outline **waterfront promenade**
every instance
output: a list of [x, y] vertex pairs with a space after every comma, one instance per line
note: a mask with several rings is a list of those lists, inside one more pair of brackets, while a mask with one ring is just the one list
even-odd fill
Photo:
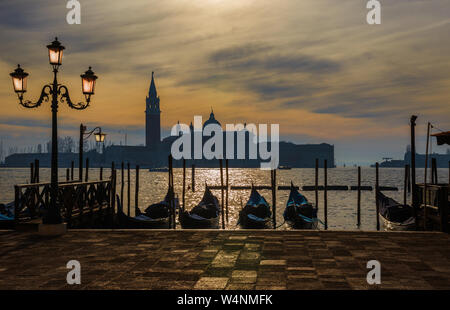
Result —
[[[126, 231], [72, 230], [62, 237], [44, 238], [35, 234], [6, 231], [0, 232], [0, 289], [309, 289], [450, 289], [450, 234], [427, 232], [348, 232], [324, 231], [169, 231]], [[77, 259], [81, 264], [81, 285], [66, 285], [66, 262]], [[378, 260], [381, 264], [381, 285], [368, 285], [366, 281], [367, 270], [366, 265], [369, 260]]]

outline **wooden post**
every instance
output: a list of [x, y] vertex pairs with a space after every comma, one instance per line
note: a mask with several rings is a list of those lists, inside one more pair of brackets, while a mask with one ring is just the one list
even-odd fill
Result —
[[225, 229], [225, 219], [224, 200], [224, 187], [223, 168], [223, 159], [219, 159], [220, 168], [221, 186], [221, 204], [222, 222], [222, 229]]
[[448, 203], [449, 191], [449, 187], [442, 186], [439, 191], [440, 192], [439, 203], [440, 226], [442, 232], [449, 232], [448, 221], [448, 217], [449, 207]]
[[407, 193], [408, 181], [408, 177], [409, 165], [405, 165], [405, 169], [404, 182], [404, 188], [403, 199], [403, 203], [406, 207], [407, 203]]
[[272, 170], [271, 171], [272, 179], [271, 177], [272, 183], [272, 215], [273, 225], [273, 229], [276, 229], [276, 188], [277, 184], [276, 177], [276, 169]]
[[229, 164], [228, 159], [225, 160], [226, 166], [226, 201], [225, 199], [226, 205], [225, 204], [226, 212], [226, 217], [227, 225], [229, 222], [229, 210], [228, 206], [229, 196]]
[[432, 175], [433, 175], [432, 179], [432, 183], [434, 184], [438, 184], [440, 182], [438, 182], [437, 165], [437, 161], [435, 157], [433, 157], [432, 160]]
[[358, 166], [358, 185], [357, 202], [357, 225], [360, 226], [361, 222], [361, 168], [362, 167]]
[[130, 216], [131, 202], [131, 182], [130, 165], [129, 161], [127, 164], [127, 173], [128, 171], [127, 178], [127, 215]]
[[191, 186], [192, 192], [195, 192], [195, 164], [192, 164], [191, 180]]
[[122, 205], [123, 207], [125, 202], [124, 195], [124, 187], [125, 183], [124, 170], [124, 163], [122, 160], [121, 167], [121, 187], [120, 198]]
[[38, 159], [35, 159], [35, 164], [34, 162], [35, 168], [34, 178], [36, 183], [40, 183], [39, 168], [40, 168], [39, 161]]
[[426, 224], [427, 226], [427, 207], [428, 203], [427, 198], [427, 184], [428, 180], [427, 179], [428, 165], [429, 145], [430, 132], [431, 128], [431, 124], [432, 123], [428, 122], [427, 131], [426, 149], [425, 160], [424, 182], [423, 193], [423, 206], [424, 204], [423, 213], [423, 229], [425, 230], [427, 229]]
[[407, 167], [408, 165], [407, 178], [407, 189], [408, 193], [411, 193], [411, 167], [408, 163]]
[[416, 152], [415, 143], [415, 129], [417, 116], [413, 115], [412, 115], [410, 120], [411, 138], [411, 170], [411, 184], [412, 200], [412, 204], [414, 209], [416, 220], [416, 224], [417, 222], [417, 214], [418, 214], [417, 210], [418, 208], [417, 204], [416, 183], [416, 176], [415, 171], [416, 167], [415, 162], [415, 156]]
[[66, 170], [66, 180], [67, 182], [70, 181], [70, 170], [68, 167]]
[[318, 183], [319, 165], [319, 160], [320, 159], [316, 158], [315, 163], [315, 200], [316, 208], [318, 208], [319, 201], [318, 190]]
[[[136, 165], [136, 174], [135, 191], [135, 208], [138, 208], [139, 202], [139, 169], [140, 169], [139, 165]], [[135, 215], [136, 217], [136, 214]]]
[[182, 200], [183, 210], [185, 210], [185, 195], [186, 179], [186, 159], [183, 158], [183, 181], [182, 196]]
[[101, 165], [100, 170], [100, 180], [103, 180], [103, 168]]
[[89, 176], [88, 177], [89, 167], [89, 158], [86, 158], [86, 169], [85, 178], [85, 182], [88, 182]]
[[[116, 193], [117, 177], [117, 173], [115, 169], [115, 163], [113, 160], [111, 163], [111, 174], [110, 178], [111, 182], [111, 202], [110, 200], [111, 208], [111, 227], [114, 228], [115, 226], [115, 219], [116, 199]], [[124, 203], [121, 200], [122, 204]]]
[[376, 166], [376, 174], [375, 187], [375, 191], [376, 209], [376, 228], [378, 232], [380, 230], [379, 213], [379, 204], [378, 200], [379, 184], [379, 164], [377, 161]]
[[71, 179], [73, 182], [74, 178], [74, 161], [71, 161]]
[[30, 183], [34, 183], [34, 163], [30, 163]]
[[324, 163], [324, 222], [325, 230], [329, 229], [328, 228], [327, 211], [327, 161], [325, 158]]
[[172, 196], [169, 204], [170, 206], [170, 223], [171, 227], [168, 228], [171, 228], [176, 229], [176, 212], [174, 202], [174, 196], [173, 177], [173, 160], [171, 155], [169, 155], [168, 158], [169, 169], [168, 176], [168, 185]]

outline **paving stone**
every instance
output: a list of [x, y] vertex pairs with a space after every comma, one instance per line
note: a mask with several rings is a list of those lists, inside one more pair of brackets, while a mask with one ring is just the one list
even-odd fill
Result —
[[[44, 238], [31, 233], [0, 231], [0, 289], [187, 289], [260, 289], [264, 290], [279, 289], [354, 289], [358, 290], [377, 289], [450, 289], [450, 235], [441, 233], [400, 232], [278, 231], [150, 231], [119, 231], [73, 230], [62, 236], [54, 238]], [[66, 284], [67, 262], [74, 259], [81, 263], [81, 285], [70, 285]], [[368, 270], [366, 266], [368, 261], [375, 259], [381, 263], [381, 285], [368, 285], [366, 279]]]

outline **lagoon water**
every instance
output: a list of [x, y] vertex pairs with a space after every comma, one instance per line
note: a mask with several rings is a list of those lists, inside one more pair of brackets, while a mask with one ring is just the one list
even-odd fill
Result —
[[[357, 191], [328, 191], [328, 223], [329, 229], [340, 230], [376, 230], [376, 224], [374, 191], [362, 191], [361, 200], [361, 227], [356, 226]], [[150, 172], [141, 168], [140, 173], [139, 205], [142, 211], [150, 204], [162, 200], [167, 192], [167, 173], [157, 172]], [[14, 200], [14, 184], [23, 184], [29, 182], [30, 168], [0, 168], [0, 203], [6, 203]], [[220, 185], [220, 169], [205, 169], [197, 168], [195, 172], [196, 192], [186, 189], [186, 209], [192, 208], [202, 197], [205, 185]], [[270, 171], [255, 169], [247, 169], [231, 168], [229, 172], [229, 185], [270, 185]], [[314, 169], [277, 170], [277, 185], [289, 185], [292, 180], [296, 186], [314, 185]], [[400, 168], [380, 168], [380, 186], [394, 186], [399, 188], [398, 192], [387, 192], [385, 193], [400, 202], [403, 202], [403, 191], [404, 169]], [[239, 210], [248, 198], [250, 190], [229, 190], [229, 222], [226, 229], [239, 229], [236, 225]], [[328, 168], [328, 185], [357, 185], [357, 168]], [[289, 192], [280, 190], [277, 194], [277, 221], [278, 229], [289, 229], [287, 225], [283, 223], [283, 211]], [[362, 168], [362, 185], [375, 186], [375, 168]], [[181, 201], [182, 189], [182, 169], [175, 168], [174, 173], [175, 190]], [[131, 214], [134, 215], [134, 189], [135, 171], [131, 170]], [[50, 179], [50, 168], [41, 168], [40, 173], [41, 183]], [[438, 169], [438, 177], [441, 182], [448, 182], [448, 169]], [[319, 218], [323, 221], [323, 191], [319, 191]], [[99, 169], [89, 169], [89, 180], [95, 180], [99, 178]], [[121, 188], [121, 177], [120, 170], [117, 170], [117, 193], [120, 194]], [[261, 189], [260, 193], [271, 203], [271, 191]], [[314, 192], [302, 192], [310, 202], [315, 202]], [[424, 169], [417, 169], [417, 182], [423, 182]], [[187, 169], [186, 187], [191, 186], [191, 169]], [[59, 169], [60, 181], [65, 180], [66, 169]], [[323, 185], [323, 169], [319, 169], [319, 185]], [[124, 188], [124, 205], [126, 210], [127, 202], [127, 184]], [[110, 169], [104, 169], [104, 177], [110, 177]], [[212, 190], [220, 200], [221, 190]], [[75, 175], [79, 172], [75, 168]], [[408, 194], [408, 201], [412, 198]]]

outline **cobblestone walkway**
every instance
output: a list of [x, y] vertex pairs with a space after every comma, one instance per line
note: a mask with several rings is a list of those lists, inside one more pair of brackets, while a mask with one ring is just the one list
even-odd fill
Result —
[[[66, 235], [50, 239], [27, 233], [0, 232], [0, 289], [247, 289], [450, 289], [450, 236], [442, 233], [414, 233], [301, 231], [71, 231]], [[74, 259], [81, 263], [81, 285], [66, 285], [66, 262]], [[367, 270], [366, 265], [369, 260], [378, 260], [381, 264], [381, 285], [369, 286], [366, 281]]]

